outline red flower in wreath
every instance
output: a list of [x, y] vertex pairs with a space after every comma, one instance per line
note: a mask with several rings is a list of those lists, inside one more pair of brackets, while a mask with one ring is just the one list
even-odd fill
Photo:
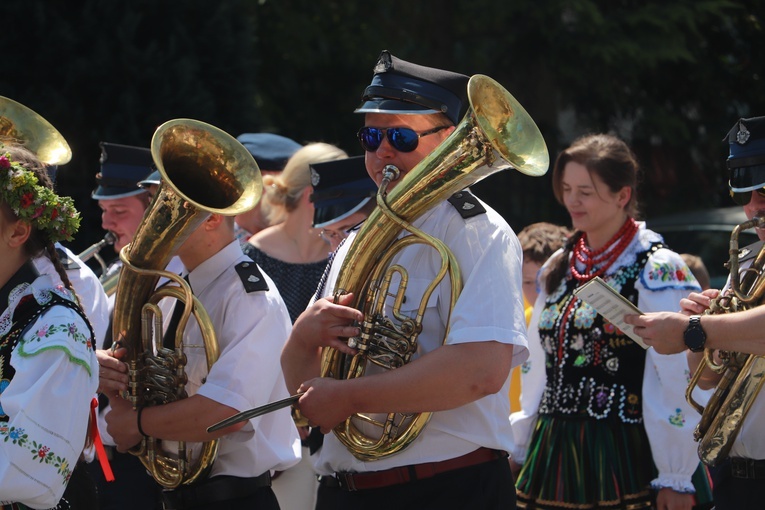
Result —
[[11, 164], [11, 163], [7, 156], [0, 156], [0, 168], [5, 169], [6, 169], [10, 168]]
[[54, 208], [51, 212], [51, 220], [55, 220], [58, 216], [59, 214], [58, 209], [56, 209]]
[[26, 208], [32, 205], [34, 198], [33, 194], [30, 192], [28, 192], [21, 197], [20, 204], [22, 208]]

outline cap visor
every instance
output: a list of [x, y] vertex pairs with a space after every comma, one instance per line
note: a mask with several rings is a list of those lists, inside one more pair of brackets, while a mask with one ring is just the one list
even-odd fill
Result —
[[432, 114], [441, 112], [416, 104], [390, 99], [373, 99], [363, 102], [355, 111], [355, 113], [375, 113], [398, 114]]
[[146, 190], [142, 188], [138, 188], [134, 190], [126, 190], [123, 188], [114, 188], [99, 186], [92, 194], [92, 198], [96, 200], [105, 200], [122, 198], [140, 194], [146, 192]]
[[368, 197], [359, 202], [356, 199], [347, 201], [338, 202], [332, 205], [315, 209], [314, 214], [314, 228], [323, 228], [329, 225], [343, 220], [360, 210], [372, 197]]
[[751, 191], [765, 187], [765, 165], [758, 165], [748, 167], [732, 168], [730, 171], [730, 179], [729, 183], [731, 191], [739, 193], [742, 192]]

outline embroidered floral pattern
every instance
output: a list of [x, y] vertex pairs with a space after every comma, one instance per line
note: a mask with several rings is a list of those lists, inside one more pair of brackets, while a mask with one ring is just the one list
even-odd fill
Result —
[[574, 326], [577, 328], [588, 329], [592, 326], [597, 315], [595, 311], [589, 304], [584, 304], [575, 311], [574, 318]]
[[651, 261], [651, 268], [648, 272], [648, 279], [650, 280], [666, 282], [695, 282], [695, 279], [686, 268], [678, 267], [673, 264], [667, 263], [659, 263]]
[[544, 308], [540, 314], [539, 323], [541, 329], [548, 329], [552, 327], [560, 314], [560, 308], [556, 305]]
[[49, 337], [58, 333], [65, 333], [76, 342], [84, 345], [90, 349], [92, 345], [89, 335], [82, 333], [74, 323], [56, 325], [45, 324], [39, 328], [33, 336], [27, 341], [36, 341], [38, 342], [45, 338]]
[[46, 445], [30, 439], [28, 435], [24, 429], [3, 424], [0, 427], [0, 437], [5, 443], [10, 442], [14, 445], [25, 448], [42, 464], [50, 465], [55, 468], [62, 478], [62, 484], [66, 484], [71, 477], [72, 471], [68, 462], [65, 458], [57, 455]]
[[685, 423], [684, 415], [681, 409], [677, 408], [674, 415], [669, 415], [669, 423], [675, 426], [679, 427], [683, 427]]

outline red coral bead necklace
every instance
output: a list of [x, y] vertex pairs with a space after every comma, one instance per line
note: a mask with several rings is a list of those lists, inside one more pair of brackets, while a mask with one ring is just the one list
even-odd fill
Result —
[[[597, 250], [591, 250], [587, 245], [587, 234], [583, 233], [575, 244], [570, 262], [570, 271], [574, 278], [583, 283], [603, 274], [618, 258], [624, 252], [631, 242], [640, 227], [633, 218], [629, 217], [619, 230], [604, 246]], [[577, 260], [586, 266], [584, 272], [578, 271], [576, 267]], [[592, 271], [597, 265], [598, 269]]]

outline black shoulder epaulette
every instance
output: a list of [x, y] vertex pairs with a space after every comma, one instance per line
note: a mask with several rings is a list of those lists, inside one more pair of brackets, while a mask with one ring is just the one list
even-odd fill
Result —
[[62, 249], [57, 247], [56, 250], [59, 259], [65, 270], [73, 270], [80, 269], [80, 266], [78, 262], [68, 256], [67, 252]]
[[763, 245], [764, 241], [759, 241], [743, 248], [739, 249], [739, 262], [743, 262], [755, 258], [760, 251]]
[[259, 291], [267, 291], [269, 288], [267, 283], [260, 270], [255, 262], [244, 261], [236, 265], [235, 268], [242, 282], [247, 293]]
[[465, 219], [482, 214], [486, 213], [486, 210], [474, 195], [467, 190], [463, 190], [452, 195], [447, 201], [452, 204], [461, 216]]

